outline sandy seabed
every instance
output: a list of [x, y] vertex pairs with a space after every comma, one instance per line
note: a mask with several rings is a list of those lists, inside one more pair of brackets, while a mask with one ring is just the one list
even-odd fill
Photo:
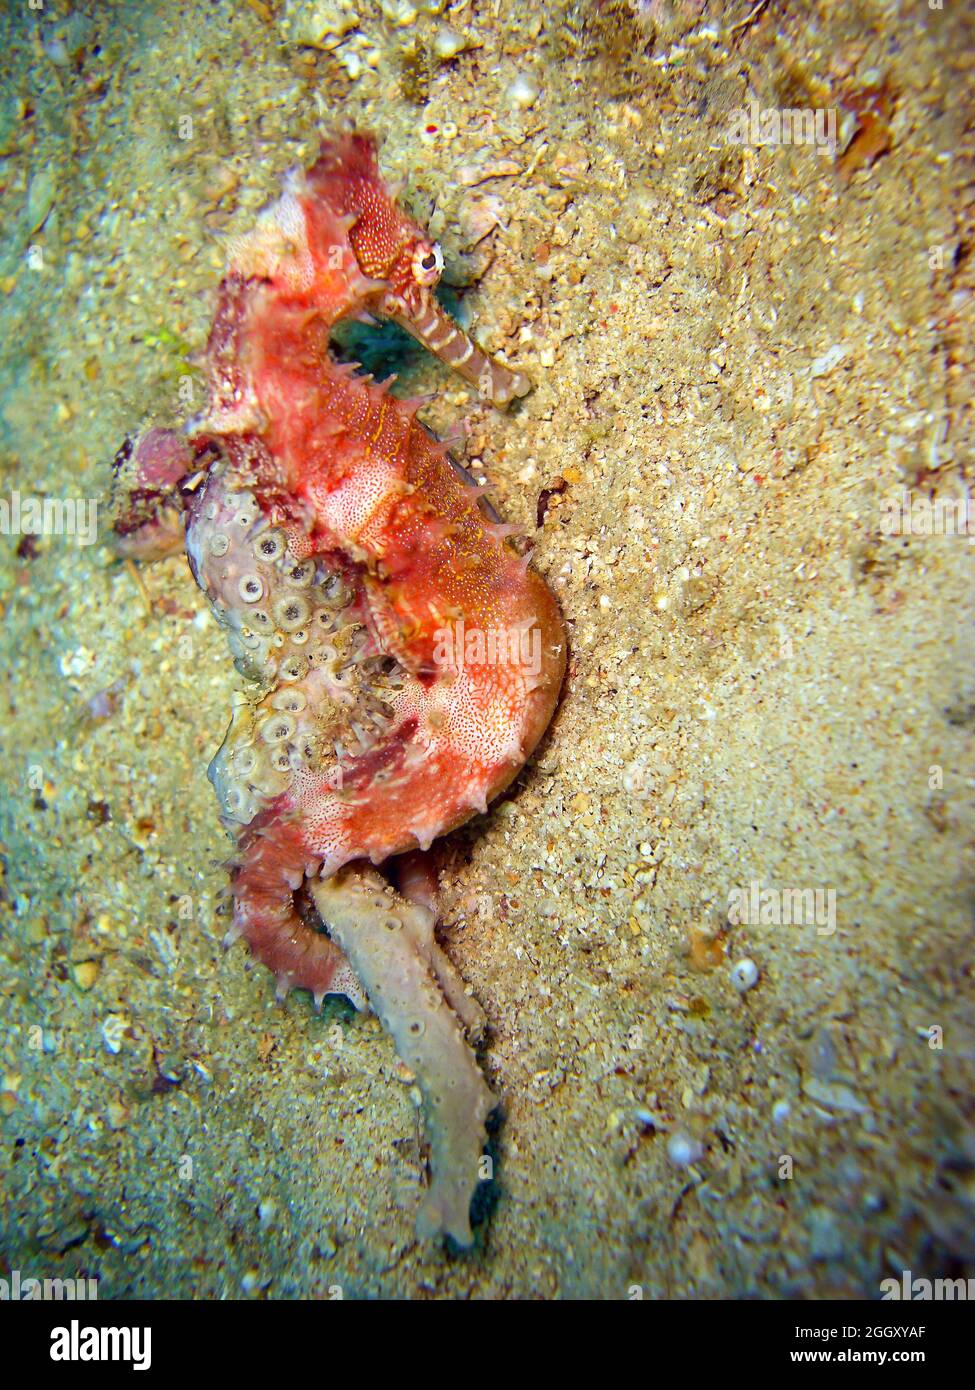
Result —
[[[956, 523], [971, 475], [975, 244], [973, 22], [962, 5], [503, 3], [213, 2], [8, 7], [0, 60], [0, 602], [4, 618], [0, 844], [0, 1273], [98, 1277], [100, 1297], [628, 1297], [878, 1298], [883, 1277], [975, 1274], [975, 1028], [972, 1015], [973, 541]], [[532, 540], [572, 634], [567, 689], [547, 739], [504, 801], [438, 846], [445, 943], [491, 1020], [484, 1067], [503, 1106], [475, 1249], [467, 1256], [415, 1241], [413, 1224], [427, 1167], [412, 1085], [377, 1022], [334, 1000], [317, 1017], [304, 993], [276, 1005], [272, 977], [222, 948], [227, 845], [205, 770], [224, 732], [237, 677], [182, 557], [137, 572], [110, 549], [110, 462], [125, 435], [200, 407], [199, 376], [184, 359], [204, 343], [227, 235], [247, 228], [285, 170], [312, 157], [322, 132], [344, 122], [377, 131], [384, 171], [444, 247], [448, 281], [481, 342], [531, 373], [535, 391], [503, 416], [418, 354], [404, 357], [401, 388], [436, 393], [424, 415]], [[74, 503], [75, 533], [26, 535], [24, 504]], [[782, 127], [782, 112], [834, 113], [823, 125]]]

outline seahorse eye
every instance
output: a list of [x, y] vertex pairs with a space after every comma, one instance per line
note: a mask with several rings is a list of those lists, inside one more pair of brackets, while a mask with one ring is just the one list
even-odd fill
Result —
[[426, 243], [417, 247], [413, 257], [412, 268], [413, 275], [418, 284], [427, 287], [435, 285], [439, 279], [443, 269], [443, 256], [439, 245], [432, 245]]

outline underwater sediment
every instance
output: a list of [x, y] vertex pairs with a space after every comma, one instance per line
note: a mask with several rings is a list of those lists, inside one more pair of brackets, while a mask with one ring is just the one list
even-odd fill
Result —
[[[0, 1271], [99, 1278], [99, 1296], [252, 1297], [518, 1297], [877, 1298], [885, 1276], [966, 1271], [972, 1255], [971, 817], [973, 696], [970, 555], [972, 273], [971, 20], [960, 6], [908, 16], [891, 7], [558, 3], [536, 6], [285, 4], [69, 6], [4, 13], [0, 278], [0, 599], [4, 615], [0, 1123]], [[468, 1255], [414, 1237], [431, 1167], [416, 1075], [373, 1014], [294, 990], [278, 1003], [272, 976], [220, 944], [234, 918], [226, 892], [229, 845], [207, 777], [241, 678], [180, 554], [146, 567], [118, 558], [112, 544], [111, 461], [126, 434], [166, 428], [205, 409], [203, 353], [228, 252], [337, 124], [376, 133], [383, 175], [444, 256], [440, 300], [485, 351], [532, 379], [503, 414], [411, 340], [359, 324], [331, 348], [396, 382], [502, 518], [524, 532], [568, 626], [569, 668], [553, 726], [503, 797], [432, 847], [441, 948], [489, 1020], [478, 1067], [500, 1108]]]

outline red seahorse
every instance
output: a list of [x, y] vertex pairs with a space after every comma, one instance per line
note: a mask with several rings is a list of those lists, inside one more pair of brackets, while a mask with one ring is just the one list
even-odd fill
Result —
[[471, 1241], [468, 1207], [491, 1097], [457, 1024], [476, 1030], [479, 1012], [435, 941], [429, 908], [404, 901], [369, 867], [429, 843], [485, 807], [516, 776], [551, 720], [565, 668], [565, 629], [552, 595], [419, 420], [416, 407], [332, 358], [328, 338], [337, 321], [366, 313], [394, 318], [498, 405], [528, 391], [528, 379], [489, 359], [439, 307], [433, 292], [443, 266], [439, 250], [400, 209], [381, 180], [372, 139], [352, 134], [325, 144], [309, 171], [289, 176], [283, 195], [233, 247], [206, 350], [209, 405], [177, 449], [171, 432], [151, 431], [135, 447], [133, 501], [118, 527], [129, 550], [145, 555], [154, 535], [168, 543], [173, 513], [182, 508], [189, 565], [230, 637], [238, 668], [256, 687], [240, 703], [210, 773], [236, 847], [232, 873], [233, 929], [287, 989], [346, 994], [361, 1006], [363, 988], [421, 1083], [433, 1148], [433, 1182], [418, 1220], [423, 1233], [450, 1232], [462, 1245]]

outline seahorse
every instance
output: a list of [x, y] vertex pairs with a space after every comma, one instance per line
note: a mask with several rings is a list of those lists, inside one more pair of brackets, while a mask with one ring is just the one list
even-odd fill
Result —
[[474, 488], [416, 416], [419, 407], [332, 357], [329, 337], [339, 321], [367, 314], [396, 320], [499, 407], [530, 390], [528, 377], [488, 357], [439, 305], [434, 292], [444, 266], [440, 250], [400, 207], [382, 180], [373, 138], [352, 133], [325, 142], [312, 168], [288, 175], [282, 195], [232, 247], [205, 353], [208, 401], [184, 435], [151, 429], [120, 459], [131, 492], [117, 524], [121, 549], [142, 557], [172, 547], [181, 516], [191, 571], [229, 637], [237, 669], [252, 685], [236, 702], [229, 730], [208, 771], [232, 839], [233, 937], [241, 937], [277, 978], [279, 996], [297, 987], [372, 1005], [419, 1083], [432, 1153], [432, 1178], [416, 1223], [421, 1236], [448, 1234], [463, 1248], [472, 1242], [469, 1210], [494, 1098], [464, 1035], [477, 1041], [484, 1017], [435, 939], [431, 906], [405, 897], [374, 867], [419, 849], [481, 811], [514, 780], [551, 721], [564, 675], [567, 640], [555, 597]]

